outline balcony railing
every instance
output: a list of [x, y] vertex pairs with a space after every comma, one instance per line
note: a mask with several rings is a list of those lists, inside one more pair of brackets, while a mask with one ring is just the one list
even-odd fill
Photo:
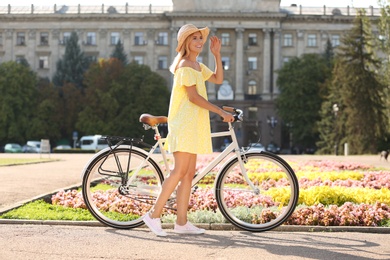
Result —
[[[0, 15], [3, 14], [64, 14], [62, 15], [71, 14], [134, 14], [139, 13], [144, 14], [161, 13], [173, 11], [173, 6], [157, 6], [149, 5], [139, 6], [124, 4], [126, 5], [103, 5], [105, 4], [94, 6], [83, 5], [71, 6], [64, 5], [40, 6], [36, 6], [32, 4], [31, 6], [13, 6], [10, 4], [7, 6], [0, 6]], [[339, 15], [344, 16], [356, 16], [358, 9], [365, 9], [367, 16], [380, 16], [380, 8], [375, 8], [371, 6], [363, 7], [352, 7], [348, 6], [344, 7], [329, 7], [324, 5], [323, 7], [304, 7], [300, 5], [294, 5], [290, 6], [280, 6], [280, 12], [292, 15], [331, 15], [335, 16]], [[258, 10], [253, 10], [253, 12], [258, 12]]]

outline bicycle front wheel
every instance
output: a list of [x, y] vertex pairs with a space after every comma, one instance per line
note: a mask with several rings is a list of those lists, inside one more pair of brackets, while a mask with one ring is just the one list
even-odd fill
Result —
[[267, 152], [259, 153], [248, 153], [242, 156], [244, 166], [247, 175], [254, 188], [249, 185], [243, 175], [238, 158], [232, 159], [222, 170], [216, 181], [216, 198], [219, 209], [226, 219], [236, 226], [247, 231], [256, 232], [266, 231], [283, 224], [293, 212], [296, 206], [299, 195], [299, 188], [298, 181], [294, 172], [290, 166], [282, 159], [278, 156]]
[[137, 227], [143, 225], [142, 216], [151, 209], [160, 190], [164, 177], [157, 163], [151, 158], [147, 159], [147, 155], [143, 150], [134, 147], [130, 151], [129, 147], [120, 147], [113, 150], [108, 149], [104, 152], [97, 155], [89, 164], [85, 169], [83, 174], [82, 191], [84, 201], [88, 209], [95, 218], [102, 223], [111, 227], [122, 229], [127, 229]]

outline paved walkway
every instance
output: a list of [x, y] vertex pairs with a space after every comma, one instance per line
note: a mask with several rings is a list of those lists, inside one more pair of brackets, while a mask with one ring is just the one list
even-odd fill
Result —
[[[5, 222], [0, 222], [0, 259], [4, 260], [31, 259], [56, 259], [60, 260], [93, 259], [230, 259], [298, 259], [390, 259], [389, 236], [390, 228], [342, 227], [329, 227], [320, 231], [317, 227], [283, 226], [271, 231], [262, 233], [253, 233], [240, 230], [207, 230], [206, 234], [199, 236], [179, 235], [172, 233], [172, 229], [167, 227], [168, 237], [160, 238], [145, 228], [138, 228], [130, 230], [122, 230], [105, 227], [96, 222], [92, 223], [78, 222], [67, 224], [63, 222], [36, 222], [29, 226], [29, 221], [11, 222], [15, 225]], [[4, 167], [0, 167], [1, 186], [0, 191], [0, 212], [5, 209], [19, 205], [43, 194], [49, 194], [60, 189], [79, 185], [81, 181], [80, 174], [84, 166], [92, 156], [91, 154], [52, 154], [51, 158], [60, 160], [55, 162]], [[299, 156], [288, 155], [283, 158], [293, 161], [306, 160], [328, 160], [357, 162], [390, 169], [390, 163], [379, 161], [379, 156]], [[40, 155], [24, 154], [16, 155], [0, 154], [0, 158], [9, 157], [24, 157], [29, 158]]]
[[[51, 154], [50, 158], [59, 160], [58, 161], [45, 163], [10, 166], [0, 166], [0, 177], [1, 181], [0, 196], [0, 213], [8, 208], [22, 204], [36, 197], [51, 193], [57, 190], [80, 185], [81, 183], [81, 173], [84, 167], [93, 155], [91, 154]], [[380, 159], [379, 155], [355, 156], [329, 156], [307, 155], [281, 155], [284, 159], [293, 161], [326, 160], [350, 162], [360, 163], [382, 168], [390, 169], [390, 162], [385, 161]], [[1, 153], [0, 158], [39, 158], [40, 154], [9, 154]]]

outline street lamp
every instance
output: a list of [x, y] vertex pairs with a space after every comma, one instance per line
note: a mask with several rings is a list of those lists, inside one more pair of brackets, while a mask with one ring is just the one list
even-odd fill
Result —
[[272, 116], [271, 117], [267, 116], [267, 122], [270, 128], [270, 134], [272, 137], [272, 142], [274, 142], [274, 129], [276, 126], [278, 122], [276, 118]]
[[337, 118], [339, 110], [338, 104], [336, 103], [334, 104], [333, 104], [332, 108], [334, 115], [335, 119], [334, 120], [334, 127], [335, 137], [334, 144], [335, 142], [334, 147], [334, 152], [337, 157], [338, 153], [338, 146], [337, 129]]
[[276, 118], [272, 116], [273, 117], [269, 117], [268, 115], [267, 120], [267, 122], [271, 128], [275, 128], [277, 123], [278, 122]]

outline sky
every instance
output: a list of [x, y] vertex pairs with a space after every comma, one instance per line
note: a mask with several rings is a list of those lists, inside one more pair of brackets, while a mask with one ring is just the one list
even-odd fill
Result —
[[[108, 5], [124, 5], [127, 3], [130, 5], [145, 5], [151, 4], [156, 6], [161, 5], [171, 5], [173, 1], [169, 0], [105, 0], [98, 1], [84, 0], [22, 0], [18, 0], [14, 2], [9, 0], [3, 0], [0, 6], [5, 6], [9, 4], [16, 6], [30, 6], [32, 3], [36, 6], [51, 6], [55, 4], [60, 5], [69, 5], [69, 6], [81, 4], [82, 5], [99, 5], [103, 4]], [[281, 6], [289, 6], [293, 4], [301, 5], [305, 7], [316, 7], [325, 5], [329, 7], [344, 7], [348, 6], [355, 7], [368, 7], [370, 6], [379, 7], [378, 0], [281, 0]], [[379, 0], [382, 1], [387, 1], [385, 0]]]

